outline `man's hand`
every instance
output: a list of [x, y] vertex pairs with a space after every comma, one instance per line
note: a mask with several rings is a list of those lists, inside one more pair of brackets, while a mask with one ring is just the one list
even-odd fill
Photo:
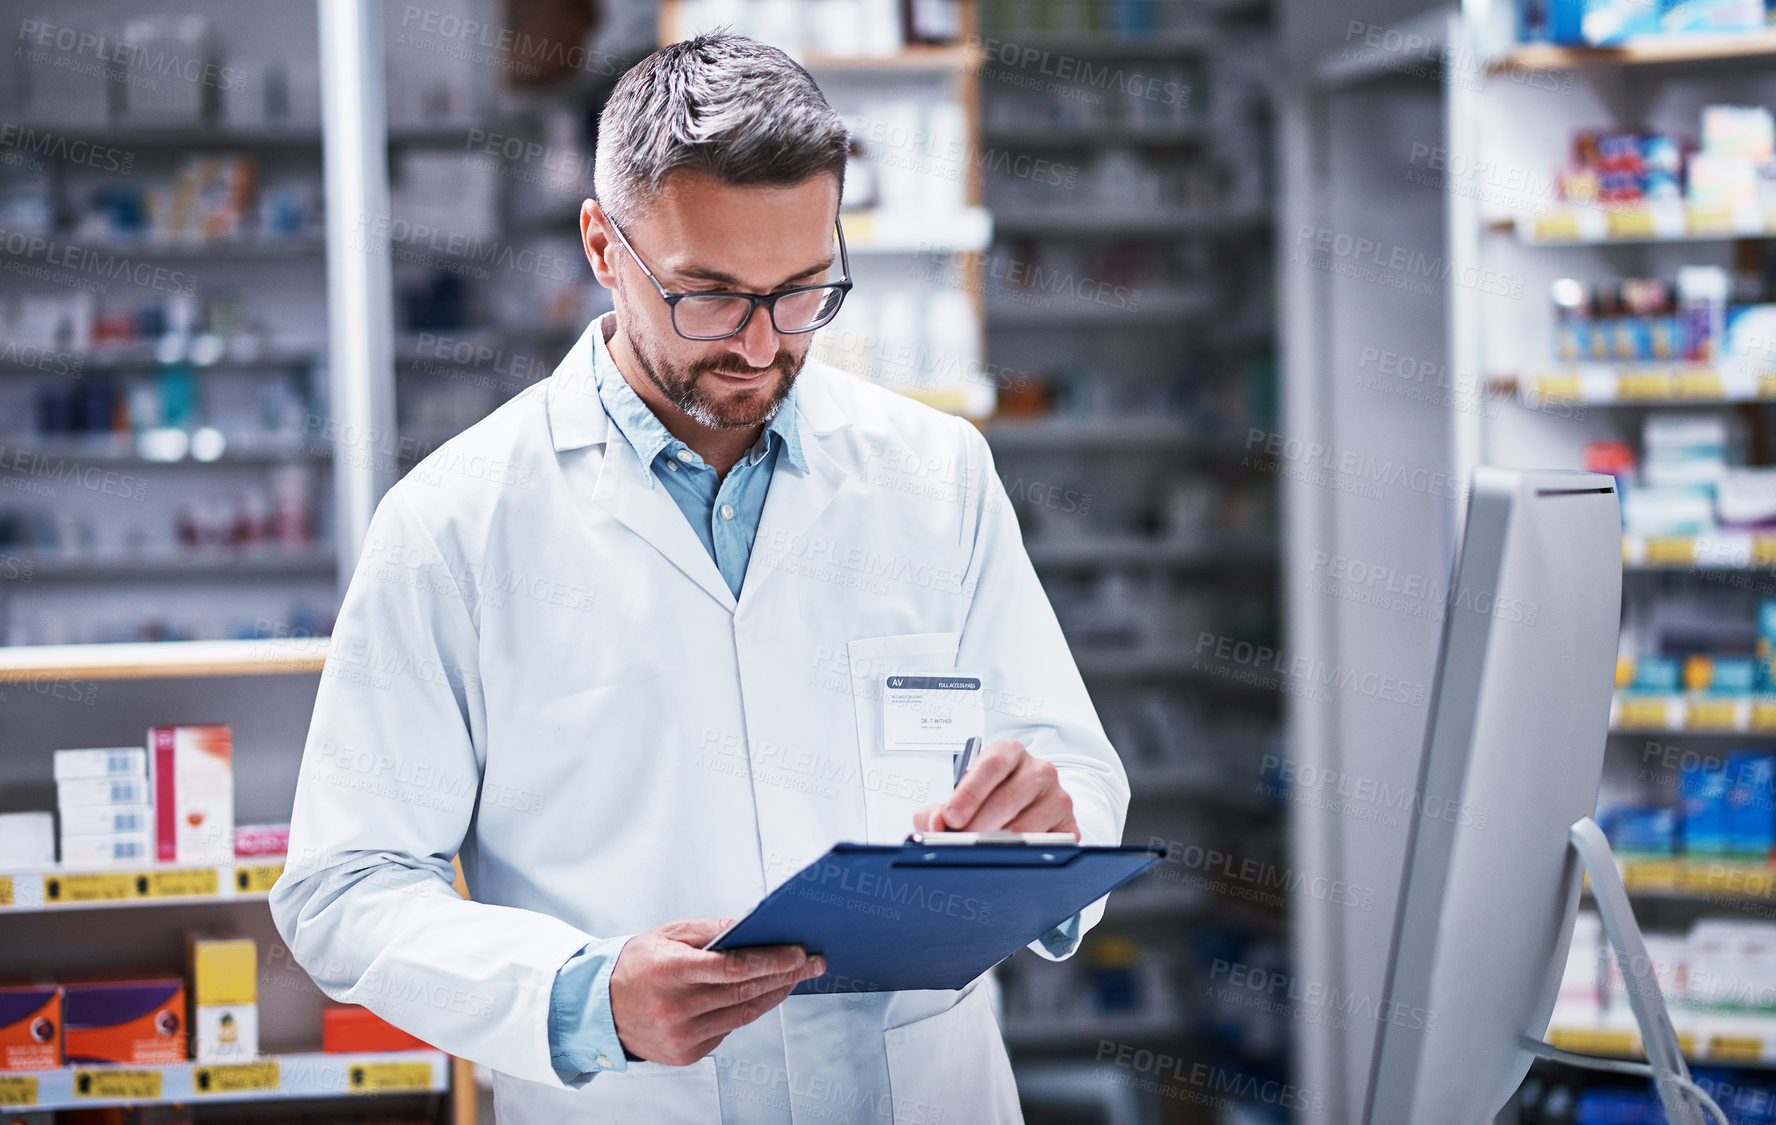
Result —
[[676, 1066], [690, 1065], [708, 1055], [730, 1032], [751, 1022], [783, 1001], [798, 982], [824, 973], [827, 964], [822, 956], [807, 957], [799, 946], [779, 945], [715, 952], [700, 948], [731, 924], [731, 920], [691, 919], [675, 921], [638, 934], [624, 943], [610, 979], [609, 992], [612, 1015], [621, 1045], [640, 1059]]
[[1034, 756], [1017, 740], [1000, 740], [979, 753], [947, 800], [924, 805], [913, 814], [915, 831], [984, 831], [1005, 830], [1024, 832], [1055, 831], [1079, 835], [1070, 795], [1059, 785], [1057, 769], [1048, 761]]

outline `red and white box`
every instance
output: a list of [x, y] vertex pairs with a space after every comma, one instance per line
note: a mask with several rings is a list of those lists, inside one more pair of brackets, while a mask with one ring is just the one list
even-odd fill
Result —
[[225, 863], [233, 861], [234, 813], [231, 729], [226, 726], [177, 726], [149, 728], [147, 740], [155, 814], [156, 859], [163, 863]]

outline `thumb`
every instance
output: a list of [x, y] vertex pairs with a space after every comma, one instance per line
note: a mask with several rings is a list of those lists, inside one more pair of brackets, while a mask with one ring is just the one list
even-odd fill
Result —
[[677, 920], [665, 924], [658, 928], [658, 932], [664, 937], [689, 944], [702, 945], [733, 924], [733, 919], [698, 918]]

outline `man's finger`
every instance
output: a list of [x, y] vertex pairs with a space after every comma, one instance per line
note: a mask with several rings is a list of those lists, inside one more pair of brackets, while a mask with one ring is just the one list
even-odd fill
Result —
[[1064, 790], [1056, 789], [1043, 796], [1021, 811], [1005, 826], [1008, 830], [1022, 832], [1039, 832], [1056, 830], [1067, 821], [1071, 812], [1071, 798]]
[[718, 1033], [723, 1036], [742, 1026], [752, 1022], [781, 1003], [790, 995], [797, 982], [792, 982], [747, 1001], [705, 1013], [692, 1019], [688, 1025], [691, 1034], [698, 1035]]
[[705, 1011], [713, 1011], [745, 1003], [759, 996], [786, 986], [791, 987], [803, 980], [825, 973], [826, 963], [824, 958], [816, 956], [799, 968], [787, 972], [753, 978], [729, 984], [716, 985], [704, 990], [711, 1004]]
[[697, 918], [676, 920], [665, 924], [657, 928], [656, 932], [670, 939], [701, 947], [734, 923], [732, 919]]
[[1024, 810], [1043, 796], [1051, 783], [1039, 758], [1026, 757], [1011, 776], [1004, 780], [981, 804], [969, 821], [970, 831], [1000, 831]]
[[680, 979], [687, 983], [730, 984], [796, 970], [806, 964], [806, 955], [798, 945], [770, 945], [715, 952], [698, 951], [684, 969]]
[[942, 817], [948, 827], [957, 828], [970, 823], [981, 804], [995, 788], [1017, 768], [1020, 760], [1028, 756], [1022, 745], [1014, 740], [1001, 740], [988, 747], [979, 754], [943, 805]]

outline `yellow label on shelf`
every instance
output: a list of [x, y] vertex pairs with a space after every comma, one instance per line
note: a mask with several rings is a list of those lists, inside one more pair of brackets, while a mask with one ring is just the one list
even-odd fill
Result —
[[1690, 234], [1697, 236], [1713, 236], [1735, 233], [1734, 215], [1731, 209], [1687, 209], [1687, 228]]
[[1671, 891], [1677, 888], [1680, 877], [1680, 866], [1675, 860], [1635, 860], [1622, 865], [1622, 875], [1625, 889], [1633, 893], [1653, 891]]
[[268, 892], [283, 872], [283, 864], [261, 864], [263, 865], [240, 866], [235, 869], [235, 889], [240, 892]]
[[1763, 1041], [1761, 1036], [1727, 1035], [1715, 1035], [1709, 1041], [1707, 1058], [1711, 1061], [1728, 1062], [1755, 1062], [1762, 1058]]
[[1692, 894], [1708, 894], [1726, 898], [1764, 899], [1771, 898], [1776, 869], [1762, 863], [1692, 862], [1684, 870], [1683, 889]]
[[1776, 375], [1766, 375], [1758, 375], [1757, 392], [1758, 397], [1764, 399], [1776, 398]]
[[1677, 398], [1716, 400], [1724, 397], [1724, 385], [1720, 375], [1712, 370], [1681, 371], [1673, 377], [1673, 391]]
[[219, 890], [219, 878], [216, 869], [212, 868], [182, 869], [148, 872], [145, 897], [182, 897], [198, 895], [216, 895]]
[[1677, 1032], [1676, 1036], [1681, 1054], [1688, 1059], [1696, 1058], [1697, 1038], [1695, 1032]]
[[38, 1081], [35, 1077], [6, 1075], [0, 1073], [0, 1106], [15, 1107], [26, 1107], [35, 1105], [38, 1100]]
[[1578, 217], [1576, 213], [1567, 212], [1537, 218], [1532, 225], [1532, 240], [1537, 241], [1573, 241], [1578, 239], [1579, 235]]
[[349, 1068], [348, 1087], [353, 1093], [362, 1093], [399, 1090], [429, 1090], [433, 1081], [432, 1064], [425, 1062], [381, 1062], [356, 1064]]
[[1757, 698], [1752, 701], [1750, 720], [1750, 729], [1754, 731], [1763, 731], [1776, 730], [1776, 700], [1765, 698]]
[[1667, 728], [1669, 715], [1666, 697], [1659, 696], [1647, 698], [1624, 698], [1620, 703], [1617, 726], [1624, 729]]
[[1577, 376], [1542, 376], [1534, 379], [1532, 384], [1536, 397], [1544, 403], [1574, 403], [1582, 400], [1582, 384]]
[[858, 211], [849, 213], [845, 216], [844, 224], [848, 233], [860, 244], [867, 242], [877, 235], [876, 214], [872, 211]]
[[1671, 399], [1675, 396], [1673, 376], [1664, 372], [1624, 372], [1617, 377], [1617, 397], [1619, 401], [1651, 401]]
[[1752, 567], [1767, 567], [1776, 566], [1776, 536], [1766, 535], [1754, 535], [1751, 540], [1750, 563]]
[[14, 905], [14, 885], [12, 876], [0, 876], [0, 907], [8, 907]]
[[1637, 239], [1654, 237], [1656, 229], [1652, 211], [1637, 209], [1610, 213], [1608, 217], [1608, 236], [1612, 239]]
[[137, 1069], [83, 1069], [75, 1070], [72, 1086], [75, 1097], [111, 1101], [160, 1099], [162, 1090], [162, 1074], [159, 1070]]
[[136, 882], [139, 876], [128, 873], [88, 873], [46, 876], [44, 882], [44, 901], [49, 902], [88, 902], [121, 900], [137, 897]]
[[1696, 561], [1697, 545], [1695, 537], [1682, 536], [1678, 537], [1665, 536], [1661, 537], [1650, 537], [1646, 540], [1644, 561], [1647, 566], [1670, 566], [1693, 567]]
[[1611, 1057], [1632, 1057], [1637, 1053], [1638, 1043], [1636, 1035], [1629, 1031], [1578, 1028], [1556, 1029], [1550, 1028], [1547, 1037], [1547, 1042], [1557, 1047], [1582, 1053]]
[[1738, 703], [1733, 699], [1698, 698], [1690, 701], [1686, 710], [1685, 728], [1690, 730], [1729, 731], [1738, 728]]
[[202, 1065], [194, 1067], [192, 1080], [194, 1093], [199, 1095], [236, 1093], [247, 1091], [267, 1091], [279, 1089], [281, 1080], [279, 1064], [276, 1060], [234, 1064]]

